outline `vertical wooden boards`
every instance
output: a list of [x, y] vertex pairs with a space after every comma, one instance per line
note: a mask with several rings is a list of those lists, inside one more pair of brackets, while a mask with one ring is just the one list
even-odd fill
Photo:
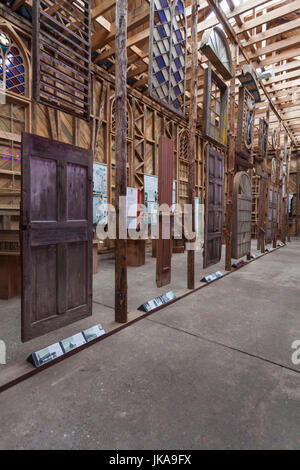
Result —
[[90, 111], [90, 97], [91, 79], [90, 72], [91, 50], [91, 39], [90, 0], [85, 0], [69, 2], [65, 0], [34, 0], [33, 5], [33, 90], [34, 98], [39, 102], [89, 121]]
[[268, 202], [267, 211], [266, 232], [265, 239], [266, 243], [270, 243], [274, 240], [276, 236], [277, 226], [278, 201], [278, 188], [272, 185], [269, 185], [268, 190]]
[[93, 155], [91, 151], [54, 141], [34, 135], [22, 133], [22, 182], [21, 227], [22, 287], [22, 341], [27, 341], [91, 315], [92, 311], [92, 168]]
[[222, 252], [222, 238], [223, 230], [224, 208], [224, 156], [212, 148], [207, 145], [206, 152], [206, 169], [207, 173], [206, 184], [205, 221], [204, 259], [203, 262], [203, 268], [216, 264], [220, 261]]
[[116, 78], [115, 101], [116, 135], [116, 149], [115, 153], [116, 163], [116, 179], [115, 196], [116, 218], [115, 268], [115, 318], [116, 322], [123, 323], [127, 323], [127, 239], [121, 238], [120, 227], [120, 197], [126, 197], [127, 193], [127, 89], [127, 50], [126, 46], [127, 36], [127, 27], [128, 5], [127, 0], [117, 0], [116, 5]]
[[246, 172], [240, 172], [235, 175], [234, 182], [233, 214], [233, 223], [232, 246], [232, 258], [239, 259], [249, 254], [251, 250], [251, 229], [252, 207], [252, 191], [251, 180]]
[[171, 230], [172, 223], [171, 218], [172, 194], [173, 188], [174, 156], [174, 146], [172, 140], [165, 137], [161, 136], [159, 140], [159, 159], [158, 164], [159, 168], [158, 185], [159, 198], [158, 200], [159, 206], [167, 205], [165, 210], [159, 208], [159, 237], [157, 243], [156, 283], [158, 287], [162, 287], [171, 283], [171, 257], [172, 253]]

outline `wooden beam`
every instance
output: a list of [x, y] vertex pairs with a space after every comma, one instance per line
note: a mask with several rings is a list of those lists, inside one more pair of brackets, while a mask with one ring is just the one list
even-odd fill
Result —
[[98, 17], [104, 14], [108, 11], [113, 8], [116, 2], [116, 0], [99, 0], [99, 4], [95, 7], [92, 9], [91, 18], [93, 20], [94, 20]]
[[126, 46], [127, 34], [127, 26], [128, 4], [127, 0], [116, 0], [116, 79], [115, 98], [116, 120], [116, 149], [115, 153], [116, 157], [116, 182], [115, 195], [116, 217], [116, 232], [115, 255], [115, 321], [121, 323], [127, 323], [127, 239], [121, 238], [120, 223], [120, 197], [126, 197], [127, 193], [127, 88], [127, 50]]

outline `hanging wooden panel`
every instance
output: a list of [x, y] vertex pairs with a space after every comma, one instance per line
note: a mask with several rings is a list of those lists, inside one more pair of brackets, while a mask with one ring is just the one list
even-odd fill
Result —
[[204, 259], [203, 266], [205, 268], [219, 262], [222, 254], [222, 242], [224, 211], [224, 156], [212, 148], [207, 146], [206, 151], [206, 169], [207, 173], [206, 186], [205, 221]]
[[264, 118], [261, 118], [259, 122], [259, 154], [261, 158], [266, 158], [268, 154], [268, 141], [269, 125], [268, 121]]
[[30, 134], [22, 133], [22, 181], [21, 226], [22, 286], [22, 341], [27, 341], [91, 315], [92, 311], [92, 202], [93, 155], [91, 151], [54, 141]]
[[252, 210], [252, 187], [250, 178], [246, 172], [240, 172], [235, 175], [234, 182], [233, 214], [232, 243], [232, 257], [235, 259], [239, 259], [251, 252], [251, 232]]
[[228, 104], [228, 87], [211, 68], [210, 63], [208, 67], [205, 71], [204, 82], [204, 89], [207, 91], [204, 93], [203, 110], [203, 135], [218, 145], [220, 144], [226, 147], [227, 139]]
[[35, 0], [33, 4], [33, 93], [36, 100], [44, 104], [66, 112], [84, 119], [89, 120], [90, 112], [90, 71], [91, 41], [90, 0], [75, 0], [71, 2], [64, 0]]
[[269, 185], [268, 190], [268, 195], [267, 216], [266, 231], [265, 240], [267, 244], [271, 243], [275, 239], [277, 226], [278, 201], [278, 189], [272, 185]]
[[244, 159], [249, 161], [252, 157], [253, 153], [254, 135], [255, 113], [255, 99], [248, 90], [244, 87], [240, 87], [239, 96], [239, 103], [237, 135], [237, 140], [236, 151], [239, 156]]
[[[163, 212], [159, 210], [159, 237], [157, 241], [157, 252], [156, 279], [157, 287], [162, 287], [171, 283], [171, 266], [172, 246], [171, 233], [172, 221], [170, 216], [170, 212], [166, 211], [165, 216]], [[159, 163], [158, 190], [159, 194], [158, 201], [159, 205], [166, 204], [171, 210], [172, 202], [173, 183], [174, 163], [174, 146], [172, 140], [162, 136], [159, 140]]]
[[228, 41], [224, 32], [221, 28], [215, 27], [204, 32], [200, 46], [201, 51], [202, 51], [216, 68], [216, 69], [222, 76], [225, 80], [229, 80], [233, 77], [234, 73], [231, 53]]

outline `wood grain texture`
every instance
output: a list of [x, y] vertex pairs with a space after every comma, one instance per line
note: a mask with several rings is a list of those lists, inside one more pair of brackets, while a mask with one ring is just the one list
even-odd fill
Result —
[[54, 141], [30, 134], [22, 133], [22, 193], [21, 226], [22, 284], [22, 341], [27, 341], [88, 316], [92, 314], [92, 166], [93, 156], [91, 151]]

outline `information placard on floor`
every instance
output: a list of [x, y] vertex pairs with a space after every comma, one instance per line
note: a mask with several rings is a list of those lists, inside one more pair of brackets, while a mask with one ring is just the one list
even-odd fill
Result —
[[145, 312], [149, 312], [154, 310], [170, 302], [176, 298], [176, 297], [173, 291], [172, 291], [167, 292], [167, 293], [157, 297], [141, 305], [138, 309], [139, 310]]
[[201, 281], [202, 282], [210, 283], [222, 277], [223, 276], [221, 272], [219, 271], [216, 272], [202, 278]]
[[75, 349], [105, 334], [105, 331], [100, 323], [94, 326], [76, 334], [56, 343], [37, 351], [32, 353], [28, 358], [27, 361], [34, 365], [36, 367], [40, 367]]

